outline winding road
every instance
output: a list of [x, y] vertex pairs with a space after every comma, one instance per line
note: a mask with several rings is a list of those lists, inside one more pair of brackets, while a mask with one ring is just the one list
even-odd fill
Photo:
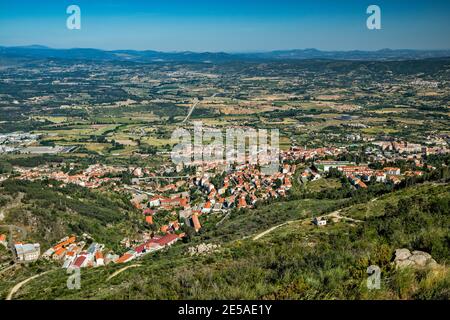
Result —
[[11, 289], [6, 298], [6, 300], [12, 300], [13, 297], [16, 292], [24, 285], [29, 282], [50, 272], [50, 270], [33, 276], [28, 278], [17, 284]]

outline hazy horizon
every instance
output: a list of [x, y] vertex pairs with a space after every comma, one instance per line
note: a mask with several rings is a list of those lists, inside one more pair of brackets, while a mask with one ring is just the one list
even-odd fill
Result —
[[0, 47], [9, 48], [31, 48], [36, 47], [36, 49], [42, 48], [54, 50], [97, 50], [109, 52], [118, 51], [135, 51], [139, 52], [150, 51], [166, 53], [181, 53], [185, 52], [200, 53], [214, 53], [237, 54], [249, 54], [268, 53], [280, 51], [300, 51], [315, 50], [323, 52], [377, 52], [385, 50], [398, 51], [450, 51], [450, 48], [425, 49], [403, 48], [394, 49], [390, 48], [382, 48], [370, 50], [359, 49], [339, 50], [323, 50], [316, 48], [288, 48], [284, 49], [262, 50], [240, 51], [204, 51], [182, 50], [174, 50], [170, 51], [158, 50], [150, 48], [141, 50], [137, 49], [122, 48], [116, 49], [105, 49], [93, 47], [53, 47], [45, 45], [39, 44], [28, 44], [16, 46], [11, 46], [5, 45], [0, 43]]

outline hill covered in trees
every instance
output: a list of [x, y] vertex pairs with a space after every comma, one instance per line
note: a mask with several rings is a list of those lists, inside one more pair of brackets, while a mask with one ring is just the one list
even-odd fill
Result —
[[[207, 240], [207, 231], [202, 239], [188, 243], [179, 243], [168, 250], [149, 255], [139, 262], [141, 266], [129, 269], [108, 281], [109, 276], [124, 266], [110, 266], [103, 268], [82, 270], [80, 290], [67, 290], [66, 285], [67, 276], [64, 270], [57, 269], [31, 282], [16, 295], [21, 299], [83, 299], [317, 299], [450, 299], [450, 274], [447, 265], [450, 259], [450, 213], [449, 185], [428, 183], [387, 194], [363, 204], [357, 204], [338, 210], [339, 215], [346, 218], [335, 220], [330, 217], [327, 226], [319, 228], [311, 224], [308, 214], [299, 213], [292, 222], [256, 238], [263, 230], [251, 226], [253, 220], [249, 218], [248, 223], [237, 213], [222, 223], [227, 232], [234, 229], [239, 236], [233, 236], [220, 242]], [[429, 252], [439, 265], [432, 269], [396, 269], [393, 264], [394, 252], [399, 248]], [[371, 264], [381, 267], [381, 290], [367, 290], [367, 269]], [[218, 251], [192, 256], [188, 254], [188, 248], [202, 242], [216, 243], [221, 245]], [[293, 204], [300, 205], [296, 212], [301, 212], [300, 199], [276, 204], [277, 214], [284, 215], [286, 211], [293, 212]], [[270, 206], [266, 206], [259, 211], [263, 218], [265, 210], [270, 211]], [[25, 276], [19, 273], [14, 276], [16, 281]], [[2, 287], [2, 295], [6, 295], [6, 287]], [[243, 236], [249, 228], [252, 234]], [[32, 267], [39, 268], [43, 261]], [[306, 212], [311, 210], [303, 203]]]

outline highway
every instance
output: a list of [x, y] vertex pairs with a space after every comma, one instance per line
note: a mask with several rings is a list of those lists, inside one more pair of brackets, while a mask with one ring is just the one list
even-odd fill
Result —
[[196, 106], [198, 105], [200, 101], [197, 98], [196, 100], [195, 98], [194, 103], [189, 111], [188, 115], [185, 118], [182, 122], [183, 124], [187, 122], [189, 119]]
[[[182, 122], [183, 124], [187, 122], [191, 116], [193, 112], [196, 107], [200, 102], [197, 98], [194, 101], [194, 103], [191, 108], [188, 114]], [[215, 93], [209, 98], [214, 98], [219, 93]]]

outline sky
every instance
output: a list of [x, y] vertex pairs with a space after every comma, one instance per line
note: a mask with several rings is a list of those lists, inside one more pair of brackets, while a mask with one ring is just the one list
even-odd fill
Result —
[[[108, 0], [0, 0], [0, 46], [16, 46], [37, 44], [57, 48], [96, 48], [109, 50], [120, 49], [175, 51], [247, 52], [312, 48], [323, 50], [376, 50], [385, 48], [398, 49], [450, 49], [450, 0], [444, 0], [275, 0]], [[81, 30], [69, 30], [66, 26], [67, 15], [66, 10], [69, 5], [78, 5], [81, 10]], [[381, 30], [369, 30], [365, 24], [369, 16], [366, 12], [368, 5], [377, 4], [381, 10]]]

